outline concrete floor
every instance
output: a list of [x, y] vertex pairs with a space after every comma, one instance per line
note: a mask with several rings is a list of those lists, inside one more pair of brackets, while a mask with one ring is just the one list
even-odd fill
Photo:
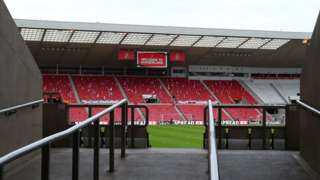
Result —
[[[119, 151], [116, 151], [115, 168], [115, 173], [108, 173], [108, 150], [102, 149], [100, 155], [100, 180], [106, 180], [110, 179], [115, 180], [146, 180], [150, 179], [157, 180], [196, 180], [208, 179], [207, 168], [208, 164], [207, 157], [207, 151], [200, 149], [153, 149], [128, 150], [126, 159], [120, 159]], [[311, 180], [307, 172], [297, 160], [298, 152], [278, 151], [260, 151], [222, 150], [218, 152], [220, 175], [220, 180]], [[52, 149], [51, 160], [51, 180], [67, 180], [71, 179], [71, 158], [72, 156], [71, 149]], [[81, 149], [80, 154], [80, 180], [88, 180], [93, 179], [92, 175], [93, 167], [92, 169], [93, 159], [92, 150], [88, 149]], [[40, 174], [38, 168], [34, 168], [34, 164], [39, 164], [40, 157], [37, 157], [29, 163], [31, 164], [20, 171], [31, 172], [26, 175], [21, 176], [22, 173], [15, 173], [4, 180], [22, 180], [27, 179], [40, 180], [40, 175], [27, 175], [33, 172], [38, 172], [32, 174]]]
[[223, 150], [219, 152], [219, 164], [220, 176], [222, 180], [311, 180], [311, 179], [305, 168], [300, 164], [298, 152], [282, 151], [244, 151], [238, 150], [234, 151], [230, 150]]

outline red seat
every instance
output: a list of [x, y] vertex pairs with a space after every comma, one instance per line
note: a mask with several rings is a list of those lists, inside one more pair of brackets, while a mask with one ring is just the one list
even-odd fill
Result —
[[[214, 81], [205, 81], [206, 84], [210, 89], [217, 97], [223, 104], [234, 104], [236, 100], [238, 100], [244, 102], [248, 104], [256, 104], [256, 101], [237, 81], [233, 80], [227, 81], [229, 80], [216, 80]], [[248, 120], [256, 121], [260, 119], [258, 118], [261, 118], [259, 111], [255, 109], [230, 108], [229, 108], [225, 110], [227, 110], [233, 118], [234, 120], [239, 121], [250, 121]]]
[[[184, 115], [187, 120], [198, 121], [203, 121], [204, 119], [204, 108], [207, 106], [203, 105], [179, 105], [177, 106]], [[213, 109], [213, 111], [214, 117], [217, 122], [218, 119], [218, 111], [217, 109]], [[230, 119], [222, 110], [222, 120], [227, 121], [225, 120], [230, 120]]]
[[142, 95], [145, 94], [156, 95], [158, 99], [159, 99], [161, 103], [169, 103], [171, 102], [171, 98], [165, 91], [162, 87], [158, 79], [156, 78], [152, 78], [132, 77], [118, 77], [118, 78], [128, 97], [130, 101], [131, 102], [136, 104], [139, 103], [143, 103], [144, 101]]
[[213, 99], [214, 101], [213, 97], [211, 97], [209, 93], [201, 83], [197, 80], [189, 80], [185, 78], [162, 78], [163, 81], [167, 88], [170, 92], [172, 96], [175, 96], [177, 100], [186, 101], [193, 100], [202, 101], [206, 101], [209, 99]]
[[81, 100], [119, 100], [123, 99], [123, 97], [113, 77], [107, 76], [74, 76], [71, 78], [73, 78], [77, 91]]
[[[46, 92], [58, 92], [66, 103], [77, 103], [74, 93], [73, 93], [69, 79], [67, 75], [43, 75], [43, 91]], [[87, 114], [84, 108], [72, 108], [69, 113], [69, 121], [72, 122], [77, 122], [85, 120], [87, 118]]]

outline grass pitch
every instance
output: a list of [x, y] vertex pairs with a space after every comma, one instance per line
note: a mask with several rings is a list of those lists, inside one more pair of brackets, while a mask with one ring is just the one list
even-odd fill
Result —
[[203, 138], [203, 134], [205, 129], [204, 126], [196, 125], [156, 125], [154, 126], [148, 126], [149, 137], [150, 139], [150, 143], [152, 147], [161, 148], [202, 148]]

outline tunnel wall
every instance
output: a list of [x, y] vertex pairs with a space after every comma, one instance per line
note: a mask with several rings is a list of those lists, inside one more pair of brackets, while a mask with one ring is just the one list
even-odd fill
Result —
[[[310, 105], [314, 106], [315, 108], [320, 109], [320, 52], [320, 14], [319, 14], [309, 47], [307, 49], [307, 57], [304, 63], [301, 80], [301, 100], [305, 102]], [[301, 110], [301, 120], [300, 124], [301, 128], [300, 130], [301, 134], [300, 142], [301, 154], [305, 160], [309, 163], [312, 168], [320, 174], [320, 117], [317, 117], [308, 112], [304, 110]]]
[[[42, 95], [42, 78], [38, 66], [21, 36], [19, 30], [16, 26], [7, 8], [2, 0], [0, 0], [0, 109], [1, 109], [41, 99]], [[15, 114], [8, 116], [1, 114], [0, 117], [0, 156], [35, 141], [42, 137], [42, 106], [34, 109], [30, 107], [18, 110]], [[13, 164], [23, 164], [24, 160], [16, 161], [7, 166], [7, 172]]]

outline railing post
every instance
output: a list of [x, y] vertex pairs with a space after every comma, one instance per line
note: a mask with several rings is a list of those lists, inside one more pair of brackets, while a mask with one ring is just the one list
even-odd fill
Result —
[[133, 106], [131, 109], [131, 126], [130, 124], [131, 131], [131, 135], [130, 133], [131, 139], [131, 148], [134, 148], [135, 147], [134, 136], [134, 123], [135, 113], [135, 109]]
[[287, 139], [288, 141], [287, 133], [288, 135], [287, 130], [287, 119], [289, 112], [289, 105], [286, 105], [285, 110], [285, 123], [284, 121], [285, 125], [285, 141], [284, 139], [285, 143], [285, 150], [289, 149], [288, 148], [288, 143]]
[[42, 147], [41, 166], [41, 180], [49, 180], [50, 178], [49, 179], [50, 161], [50, 145], [48, 144]]
[[266, 110], [267, 109], [263, 108], [263, 117], [262, 115], [263, 120], [262, 118], [263, 124], [263, 148], [265, 151], [266, 147], [266, 141], [267, 143], [266, 134]]
[[127, 114], [127, 103], [126, 103], [122, 105], [122, 111], [121, 109], [122, 113], [121, 118], [122, 118], [121, 127], [121, 158], [124, 158], [125, 157], [126, 143], [126, 130]]
[[[87, 130], [88, 140], [88, 145], [89, 143], [88, 147], [92, 147], [92, 137], [93, 139], [92, 135], [91, 131], [92, 132], [91, 130], [92, 126], [89, 126]], [[88, 117], [89, 119], [92, 115], [92, 108], [90, 105], [88, 108]]]
[[79, 178], [79, 154], [80, 138], [80, 134], [79, 130], [73, 133], [73, 142], [72, 165], [72, 180], [78, 180]]
[[93, 178], [94, 180], [98, 180], [99, 178], [99, 158], [100, 142], [100, 121], [98, 120], [97, 119], [94, 123], [94, 154], [93, 171]]
[[222, 108], [220, 107], [218, 107], [218, 148], [221, 149], [222, 149]]
[[110, 145], [109, 150], [109, 172], [114, 172], [114, 111], [113, 109], [110, 113], [109, 128], [109, 141]]

